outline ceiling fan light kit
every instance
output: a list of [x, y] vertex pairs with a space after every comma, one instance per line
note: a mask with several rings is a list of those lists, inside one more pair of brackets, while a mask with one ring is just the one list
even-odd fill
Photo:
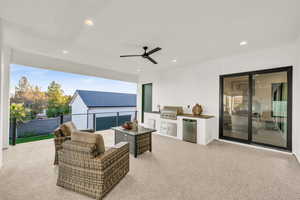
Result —
[[144, 49], [144, 53], [140, 55], [122, 55], [119, 57], [141, 57], [147, 59], [153, 63], [154, 64], [158, 64], [154, 59], [150, 57], [150, 55], [156, 52], [161, 50], [161, 48], [159, 47], [157, 47], [147, 52], [148, 48], [149, 47], [145, 46], [142, 48]]

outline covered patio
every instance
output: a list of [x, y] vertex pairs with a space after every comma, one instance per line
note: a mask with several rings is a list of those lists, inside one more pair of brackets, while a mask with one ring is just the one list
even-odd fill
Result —
[[[108, 200], [196, 200], [200, 199], [211, 200], [262, 200], [296, 200], [300, 199], [300, 48], [300, 1], [248, 0], [242, 1], [190, 0], [184, 1], [162, 0], [104, 1], [29, 0], [22, 2], [15, 0], [3, 0], [0, 5], [0, 199], [10, 200], [75, 199], [92, 199], [83, 195], [56, 186], [58, 174], [58, 167], [53, 165], [54, 153], [54, 144], [52, 139], [32, 143], [20, 144], [14, 147], [9, 146], [10, 64], [15, 63], [40, 68], [136, 83], [138, 87], [136, 93], [136, 111], [138, 125], [157, 130], [152, 136], [152, 152], [148, 152], [149, 148], [136, 158], [130, 154], [128, 163], [129, 150], [120, 157], [125, 158], [130, 167], [120, 181], [103, 199]], [[114, 146], [114, 132], [110, 130], [95, 133], [103, 135], [105, 146]], [[122, 143], [128, 149], [130, 141], [124, 136]], [[88, 152], [91, 153], [97, 145], [94, 141]], [[97, 152], [101, 157], [105, 151]]]

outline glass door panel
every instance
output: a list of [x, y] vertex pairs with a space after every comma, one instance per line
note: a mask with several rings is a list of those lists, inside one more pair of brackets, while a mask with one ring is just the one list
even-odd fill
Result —
[[244, 76], [224, 77], [223, 80], [223, 130], [223, 136], [233, 138], [233, 139], [248, 140], [249, 130], [249, 99], [249, 76], [248, 75]]
[[144, 121], [144, 112], [152, 112], [152, 83], [148, 83], [150, 84], [143, 84], [142, 87], [142, 124]]
[[287, 121], [288, 113], [288, 74], [285, 70], [285, 72], [277, 72], [271, 73], [257, 74], [253, 75], [252, 105], [252, 141], [258, 143], [266, 144], [274, 146], [282, 147], [286, 148], [287, 144], [288, 120]]

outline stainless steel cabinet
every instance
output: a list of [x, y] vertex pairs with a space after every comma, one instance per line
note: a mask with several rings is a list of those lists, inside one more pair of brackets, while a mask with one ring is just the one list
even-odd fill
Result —
[[160, 133], [166, 135], [170, 136], [177, 137], [177, 121], [175, 122], [170, 122], [166, 120], [161, 119], [163, 120], [161, 120], [160, 129]]

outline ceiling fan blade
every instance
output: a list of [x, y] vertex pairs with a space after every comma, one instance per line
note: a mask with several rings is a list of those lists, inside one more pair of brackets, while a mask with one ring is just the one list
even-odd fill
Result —
[[162, 48], [158, 47], [154, 49], [153, 49], [148, 52], [147, 51], [147, 55], [150, 55], [156, 52], [162, 50], [160, 49]]
[[144, 57], [152, 62], [152, 63], [157, 64], [157, 62], [155, 60], [148, 56]]
[[119, 57], [136, 57], [141, 56], [143, 55], [122, 55]]

